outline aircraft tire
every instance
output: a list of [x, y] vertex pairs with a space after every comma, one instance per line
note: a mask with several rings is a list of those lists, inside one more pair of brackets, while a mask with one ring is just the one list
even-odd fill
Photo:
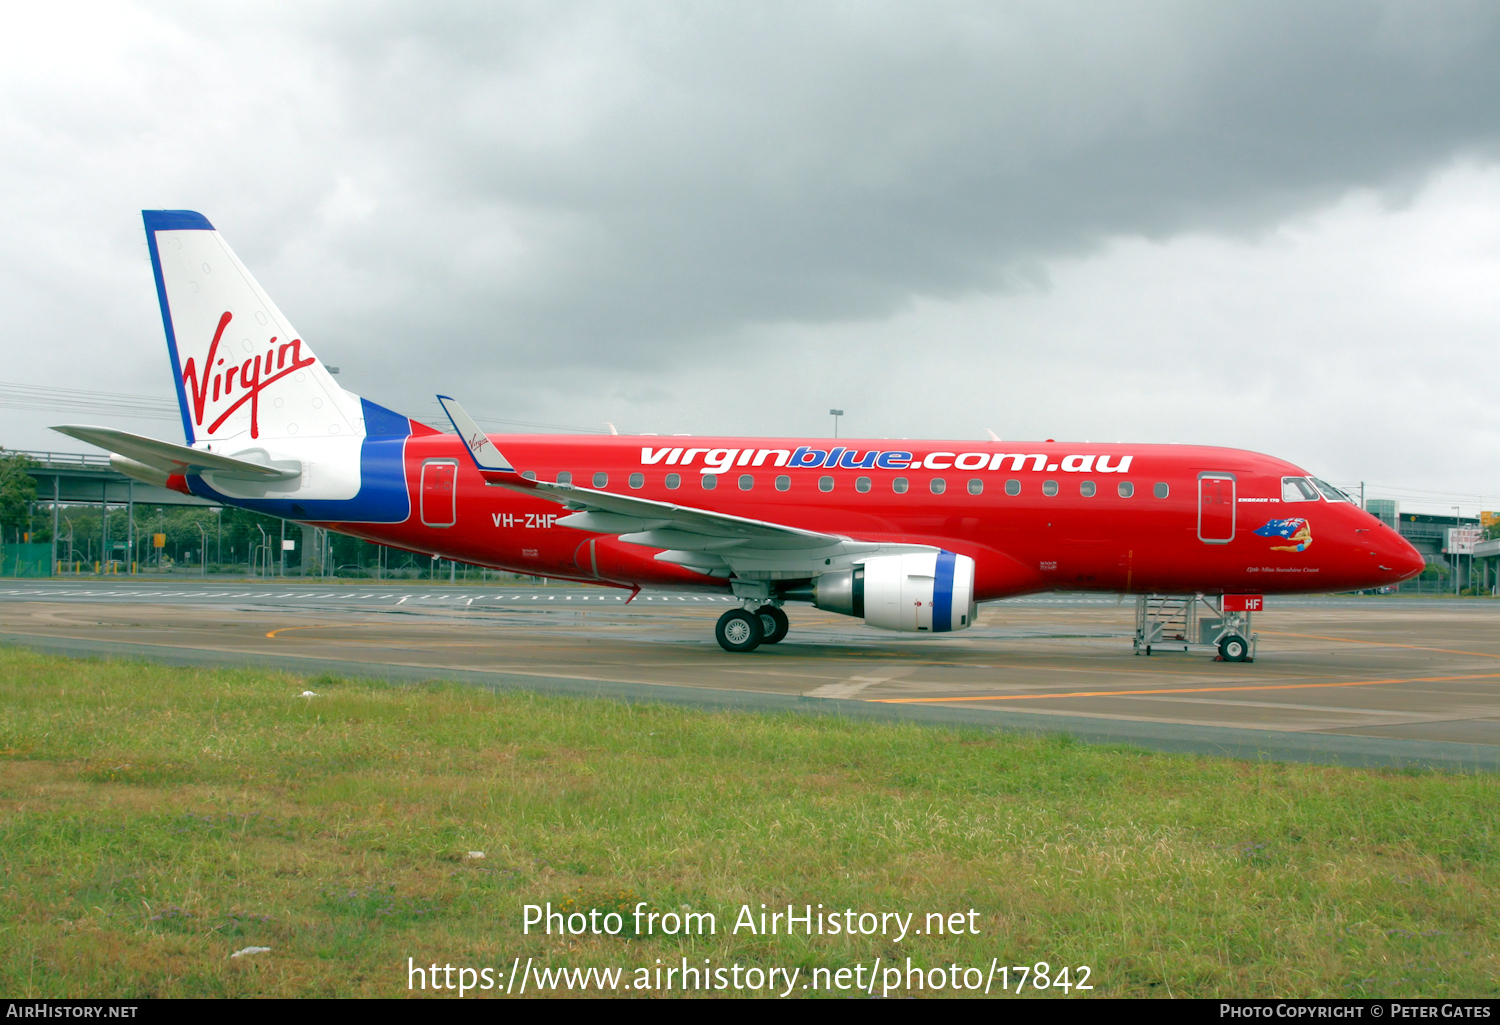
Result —
[[760, 617], [743, 609], [731, 609], [724, 613], [717, 622], [715, 632], [716, 638], [721, 647], [730, 652], [750, 652], [760, 645], [763, 638], [763, 629]]
[[1228, 634], [1221, 639], [1218, 646], [1219, 652], [1224, 661], [1231, 662], [1242, 662], [1247, 660], [1249, 656], [1249, 644], [1244, 638], [1236, 634]]
[[783, 610], [773, 605], [764, 605], [757, 610], [757, 614], [761, 621], [763, 636], [761, 644], [773, 644], [778, 643], [786, 637], [789, 629], [789, 620]]

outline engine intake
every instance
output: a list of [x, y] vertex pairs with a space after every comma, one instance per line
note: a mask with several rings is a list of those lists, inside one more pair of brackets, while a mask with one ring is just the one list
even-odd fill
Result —
[[822, 574], [807, 588], [786, 592], [786, 597], [809, 599], [820, 609], [863, 619], [869, 625], [890, 630], [909, 632], [950, 632], [972, 626], [978, 609], [974, 600], [974, 560], [949, 551], [874, 557], [850, 570]]

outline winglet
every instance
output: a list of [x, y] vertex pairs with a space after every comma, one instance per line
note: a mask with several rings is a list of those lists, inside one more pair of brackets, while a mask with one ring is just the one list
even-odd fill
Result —
[[459, 404], [450, 397], [438, 394], [437, 398], [476, 465], [482, 471], [516, 473], [515, 469]]

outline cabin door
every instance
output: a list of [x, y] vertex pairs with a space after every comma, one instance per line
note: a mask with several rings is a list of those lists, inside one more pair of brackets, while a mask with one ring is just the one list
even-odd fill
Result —
[[454, 525], [456, 518], [456, 475], [457, 463], [452, 460], [427, 460], [421, 468], [420, 511], [422, 524], [431, 527], [448, 527]]
[[1203, 472], [1198, 477], [1198, 538], [1206, 544], [1227, 544], [1233, 539], [1235, 530], [1236, 482], [1234, 475], [1226, 472]]

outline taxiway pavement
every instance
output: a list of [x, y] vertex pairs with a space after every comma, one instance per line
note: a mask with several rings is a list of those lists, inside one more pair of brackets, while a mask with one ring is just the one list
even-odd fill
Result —
[[454, 679], [479, 685], [756, 710], [782, 710], [1064, 732], [1092, 741], [1129, 743], [1159, 749], [1352, 764], [1415, 765], [1493, 771], [1500, 765], [1500, 602], [1398, 597], [1271, 598], [1255, 624], [1260, 646], [1254, 663], [1217, 663], [1207, 648], [1136, 656], [1131, 649], [1134, 605], [1108, 596], [1047, 595], [987, 604], [972, 630], [943, 636], [892, 634], [804, 606], [788, 606], [793, 628], [785, 641], [744, 656], [724, 653], [713, 640], [714, 619], [734, 601], [721, 596], [648, 592], [627, 604], [623, 592], [587, 587], [364, 586], [278, 583], [231, 585], [85, 581], [0, 583], [0, 640], [65, 654], [138, 656], [180, 664], [259, 665], [312, 674], [329, 672], [395, 680]]

